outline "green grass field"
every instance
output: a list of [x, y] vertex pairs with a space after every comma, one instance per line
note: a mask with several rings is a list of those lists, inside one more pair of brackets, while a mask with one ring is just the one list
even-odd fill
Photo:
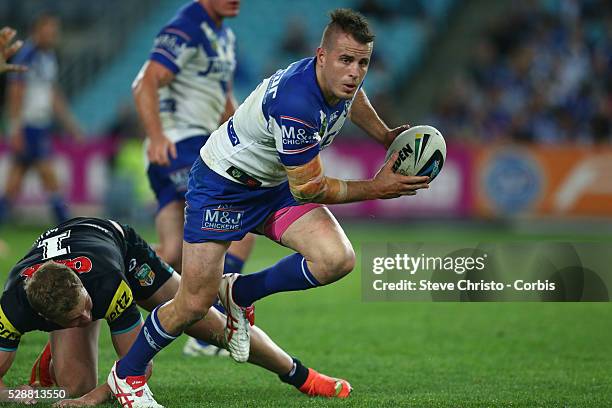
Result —
[[[378, 407], [612, 407], [612, 329], [612, 306], [606, 303], [365, 303], [361, 301], [360, 264], [350, 276], [331, 286], [305, 292], [278, 294], [260, 301], [257, 306], [257, 322], [278, 344], [310, 366], [327, 374], [348, 379], [354, 387], [351, 399], [344, 401], [307, 398], [269, 373], [257, 367], [237, 364], [222, 358], [186, 358], [180, 353], [185, 339], [180, 339], [156, 358], [155, 372], [150, 384], [159, 402], [169, 407], [313, 407], [317, 406]], [[362, 242], [403, 242], [418, 239], [428, 241], [587, 240], [612, 242], [612, 235], [583, 236], [565, 235], [519, 235], [502, 230], [415, 226], [398, 227], [370, 224], [346, 228], [358, 253]], [[18, 385], [28, 378], [31, 364], [46, 341], [43, 333], [30, 333], [23, 338], [16, 360], [6, 379], [9, 385]], [[8, 229], [3, 237], [11, 244], [11, 255], [0, 262], [3, 275], [43, 229]], [[253, 272], [274, 262], [288, 251], [261, 238], [245, 271]], [[105, 378], [114, 356], [106, 330], [100, 341], [100, 380]]]

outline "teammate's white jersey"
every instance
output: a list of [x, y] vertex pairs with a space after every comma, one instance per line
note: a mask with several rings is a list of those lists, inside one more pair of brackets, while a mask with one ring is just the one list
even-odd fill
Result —
[[162, 64], [174, 73], [175, 77], [168, 86], [159, 89], [160, 115], [164, 134], [174, 142], [196, 135], [208, 134], [217, 129], [226, 104], [226, 94], [236, 66], [235, 53], [235, 37], [232, 31], [224, 25], [217, 27], [200, 4], [194, 1], [181, 9], [177, 15], [159, 32], [149, 59]]
[[9, 76], [9, 80], [14, 81], [23, 81], [25, 86], [24, 92], [24, 99], [22, 105], [22, 119], [24, 126], [42, 128], [46, 128], [52, 126], [53, 116], [53, 97], [58, 75], [58, 66], [56, 57], [54, 52], [50, 50], [43, 50], [38, 48], [28, 40], [13, 60], [13, 63], [28, 66], [28, 71], [21, 73], [14, 73]]
[[204, 162], [215, 172], [231, 180], [240, 182], [232, 173], [233, 167], [260, 181], [262, 187], [276, 186], [287, 180], [286, 172], [283, 166], [298, 166], [309, 162], [324, 148], [330, 144], [341, 129], [346, 119], [353, 100], [343, 100], [333, 107], [327, 104], [317, 83], [315, 69], [315, 58], [309, 58], [295, 62], [285, 69], [277, 71], [273, 76], [264, 80], [239, 107], [232, 118], [213, 133], [201, 150], [200, 154]]

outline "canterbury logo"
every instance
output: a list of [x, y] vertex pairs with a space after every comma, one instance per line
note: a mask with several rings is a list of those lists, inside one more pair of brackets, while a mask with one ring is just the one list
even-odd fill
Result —
[[161, 347], [158, 345], [150, 334], [147, 327], [143, 327], [143, 332], [148, 343], [151, 347], [157, 351], [161, 350]]

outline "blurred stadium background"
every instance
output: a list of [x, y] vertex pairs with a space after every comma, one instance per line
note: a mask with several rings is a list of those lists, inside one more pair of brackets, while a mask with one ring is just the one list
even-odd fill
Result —
[[[364, 86], [381, 115], [390, 125], [427, 123], [438, 127], [448, 140], [449, 152], [446, 168], [433, 189], [415, 198], [343, 206], [333, 209], [339, 217], [390, 219], [412, 222], [416, 219], [527, 220], [530, 226], [534, 219], [581, 220], [597, 216], [596, 226], [612, 215], [611, 153], [612, 83], [612, 6], [604, 0], [538, 0], [528, 1], [424, 0], [407, 2], [395, 0], [321, 0], [286, 2], [255, 0], [243, 2], [240, 16], [228, 22], [238, 37], [237, 98], [242, 101], [261, 79], [291, 61], [313, 53], [327, 19], [326, 12], [335, 7], [354, 7], [370, 17], [377, 36], [372, 66]], [[87, 130], [87, 147], [73, 145], [57, 131], [56, 165], [75, 214], [107, 215], [146, 225], [155, 206], [143, 170], [142, 135], [132, 102], [130, 84], [149, 52], [156, 31], [185, 1], [128, 0], [97, 3], [69, 0], [43, 2], [36, 0], [5, 0], [0, 3], [0, 25], [13, 24], [24, 38], [34, 16], [48, 10], [60, 16], [64, 30], [59, 51], [61, 84], [81, 125]], [[384, 153], [355, 127], [348, 125], [340, 138], [325, 155], [329, 173], [350, 178], [368, 177], [378, 168]], [[12, 218], [47, 223], [49, 218], [38, 179], [30, 176]], [[0, 190], [4, 182], [9, 154], [6, 144], [0, 146]]]
[[[228, 21], [238, 39], [237, 97], [241, 100], [263, 78], [289, 62], [313, 54], [330, 9], [350, 6], [369, 16], [377, 36], [372, 66], [364, 86], [381, 116], [390, 124], [433, 124], [445, 135], [448, 145], [447, 163], [430, 190], [409, 198], [332, 207], [358, 250], [361, 242], [385, 241], [576, 240], [612, 242], [612, 3], [604, 0], [414, 0], [299, 0], [295, 1], [245, 0], [239, 17]], [[410, 400], [416, 406], [446, 406], [440, 398], [452, 406], [511, 406], [610, 406], [609, 376], [598, 362], [610, 361], [612, 338], [600, 325], [611, 318], [609, 305], [492, 305], [469, 309], [448, 305], [371, 305], [360, 303], [358, 270], [352, 276], [315, 294], [279, 295], [262, 302], [259, 322], [292, 350], [306, 354], [329, 371], [353, 378], [363, 393], [356, 405], [399, 406]], [[33, 17], [45, 9], [61, 16], [63, 31], [60, 49], [60, 82], [88, 136], [85, 147], [72, 144], [59, 131], [55, 140], [56, 166], [74, 214], [112, 217], [137, 225], [153, 240], [154, 201], [144, 172], [143, 135], [131, 99], [130, 84], [150, 50], [156, 32], [185, 0], [108, 0], [102, 3], [77, 0], [0, 0], [0, 26], [12, 25], [25, 37]], [[38, 179], [31, 174], [7, 224], [0, 226], [0, 235], [9, 248], [0, 257], [3, 274], [42, 230], [53, 223]], [[385, 151], [349, 124], [323, 158], [329, 173], [347, 178], [371, 177], [381, 164]], [[282, 250], [261, 241], [246, 271], [254, 271], [277, 260]], [[332, 309], [339, 316], [357, 314], [348, 337], [358, 339], [347, 346], [336, 317], [318, 315], [317, 306]], [[287, 398], [268, 376], [255, 405], [272, 405]], [[18, 360], [17, 378], [24, 378], [42, 343], [25, 343], [29, 359]], [[275, 317], [278, 307], [299, 313], [306, 325], [287, 325]], [[366, 373], [395, 369], [402, 373], [391, 381], [394, 392], [389, 394], [381, 373], [373, 383]], [[6, 139], [0, 144], [0, 192], [4, 185], [9, 154]], [[249, 388], [236, 380], [247, 376], [213, 361], [210, 369], [229, 374], [238, 387]], [[161, 358], [160, 377], [177, 375], [162, 363], [178, 357], [179, 347]], [[400, 326], [397, 336], [381, 336], [379, 329]], [[331, 356], [324, 352], [340, 344], [348, 351]], [[321, 350], [311, 350], [310, 337], [322, 345]], [[376, 356], [355, 361], [349, 353]], [[404, 349], [408, 360], [397, 358], [396, 349]], [[182, 365], [186, 376], [198, 366]], [[225, 397], [216, 397], [216, 403], [233, 404]], [[186, 397], [182, 405], [202, 406]], [[101, 354], [110, 362], [110, 347]], [[223, 390], [223, 382], [209, 384]], [[407, 316], [398, 323], [397, 313]], [[487, 362], [479, 353], [489, 353]]]

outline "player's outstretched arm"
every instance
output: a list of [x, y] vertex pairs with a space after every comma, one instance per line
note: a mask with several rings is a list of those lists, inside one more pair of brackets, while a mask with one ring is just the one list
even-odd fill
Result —
[[[57, 402], [54, 406], [58, 407], [79, 406], [92, 406], [104, 403], [111, 398], [111, 391], [107, 383], [103, 383], [91, 391], [79, 398], [73, 399], [68, 399]], [[134, 327], [127, 332], [119, 334], [112, 334], [112, 342], [119, 359], [127, 353], [137, 337], [142, 326], [142, 321], [141, 324]], [[152, 372], [151, 365], [149, 365], [146, 374], [148, 380]]]
[[84, 140], [83, 132], [76, 119], [72, 113], [63, 92], [56, 85], [53, 92], [53, 109], [55, 114], [61, 123], [64, 129], [66, 129], [74, 139], [76, 141], [80, 143]]
[[396, 137], [401, 133], [409, 128], [409, 124], [390, 129], [379, 116], [362, 88], [357, 92], [349, 113], [351, 121], [363, 130], [370, 136], [388, 148]]
[[397, 152], [386, 162], [373, 179], [369, 180], [347, 181], [324, 176], [321, 160], [319, 155], [305, 165], [290, 167], [286, 167], [290, 189], [296, 200], [302, 202], [312, 202], [326, 204], [337, 204], [378, 199], [387, 199], [399, 197], [405, 195], [415, 195], [417, 190], [428, 187], [428, 177], [406, 176], [394, 173], [392, 169], [393, 164], [397, 157]]
[[132, 92], [139, 116], [144, 127], [146, 134], [150, 141], [147, 151], [148, 158], [152, 163], [162, 165], [170, 165], [168, 155], [176, 159], [176, 146], [164, 135], [159, 112], [159, 102], [158, 89], [169, 84], [174, 78], [174, 73], [163, 65], [155, 61], [147, 61], [135, 79], [132, 85]]
[[16, 34], [16, 30], [9, 27], [3, 27], [0, 31], [0, 74], [7, 72], [23, 72], [27, 70], [27, 66], [8, 64], [6, 61], [12, 57], [22, 46], [23, 42], [19, 40], [11, 44], [11, 42]]
[[22, 111], [23, 113], [23, 101], [25, 97], [25, 84], [21, 81], [10, 81], [7, 85], [7, 107], [8, 115], [10, 144], [14, 152], [18, 152], [22, 151], [24, 147], [23, 124]]
[[233, 91], [233, 81], [229, 81], [226, 94], [226, 100], [225, 107], [224, 111], [220, 120], [220, 124], [225, 123], [229, 118], [233, 116], [237, 108], [238, 104], [235, 98]]

